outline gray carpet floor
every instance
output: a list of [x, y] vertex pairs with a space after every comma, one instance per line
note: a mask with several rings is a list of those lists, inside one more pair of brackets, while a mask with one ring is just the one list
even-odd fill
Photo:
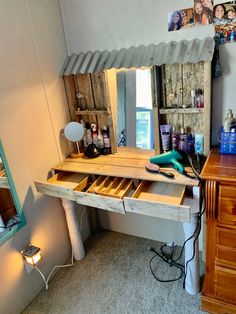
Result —
[[[200, 295], [192, 296], [187, 293], [182, 287], [183, 283], [183, 279], [170, 283], [161, 283], [155, 280], [151, 273], [149, 266], [149, 261], [154, 254], [147, 249], [151, 246], [158, 250], [163, 243], [150, 240], [108, 231], [101, 231], [103, 232], [89, 238], [85, 243], [86, 257], [81, 261], [76, 261], [73, 267], [61, 268], [52, 279], [49, 284], [49, 288], [46, 292], [44, 288], [40, 293], [32, 302], [23, 313], [25, 314], [38, 313], [44, 313], [99, 314], [127, 314], [155, 313], [166, 314], [173, 313], [188, 314], [205, 313], [200, 310]], [[164, 264], [158, 259], [153, 264], [155, 273], [166, 278], [176, 278], [179, 270]]]

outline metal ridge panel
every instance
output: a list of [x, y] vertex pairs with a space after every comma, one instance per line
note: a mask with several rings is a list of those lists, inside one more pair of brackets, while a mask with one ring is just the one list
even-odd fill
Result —
[[171, 64], [177, 63], [181, 64], [189, 62], [192, 63], [196, 63], [200, 61], [211, 61], [213, 56], [215, 43], [213, 38], [209, 37], [202, 39], [194, 39], [190, 41], [184, 40], [178, 41], [172, 41], [168, 43], [151, 44], [147, 46], [141, 45], [137, 47], [123, 48], [119, 50], [106, 51], [100, 51], [81, 53], [79, 55], [73, 54], [69, 57], [66, 58], [61, 71], [61, 75], [68, 75], [82, 73], [92, 73], [114, 68], [118, 69], [123, 68], [131, 68], [149, 67], [154, 65]]

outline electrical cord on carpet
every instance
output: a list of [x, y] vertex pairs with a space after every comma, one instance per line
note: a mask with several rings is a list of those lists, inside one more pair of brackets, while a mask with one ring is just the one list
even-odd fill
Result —
[[[47, 278], [45, 278], [45, 277], [41, 270], [36, 266], [34, 268], [38, 271], [42, 278], [45, 284], [45, 289], [48, 290], [48, 283], [51, 277], [51, 276], [56, 268], [60, 268], [69, 267], [74, 265], [74, 258], [73, 251], [72, 249], [71, 262], [70, 264], [62, 265], [55, 265], [49, 274]], [[86, 209], [86, 207], [85, 205], [81, 215], [80, 220], [80, 232], [82, 231], [83, 225], [83, 217], [85, 213]]]
[[[188, 160], [195, 176], [199, 181], [202, 193], [201, 202], [202, 205], [198, 217], [197, 225], [193, 233], [189, 238], [185, 240], [182, 246], [181, 251], [178, 257], [174, 259], [173, 257], [174, 253], [175, 246], [172, 245], [172, 249], [171, 253], [166, 253], [163, 251], [164, 247], [168, 247], [168, 244], [164, 244], [160, 249], [161, 253], [158, 253], [153, 247], [147, 248], [151, 251], [155, 253], [149, 262], [149, 266], [152, 274], [155, 279], [160, 282], [173, 282], [178, 280], [182, 278], [184, 273], [183, 288], [185, 288], [185, 283], [187, 275], [188, 267], [189, 263], [194, 259], [196, 253], [195, 249], [195, 245], [200, 233], [201, 229], [201, 222], [202, 216], [205, 211], [205, 198], [204, 183], [193, 165], [192, 159], [190, 155], [188, 155]], [[158, 278], [154, 271], [152, 267], [152, 263], [158, 256], [162, 261], [166, 263], [171, 267], [175, 267], [180, 269], [180, 274], [177, 278], [169, 279], [165, 280], [165, 279]], [[182, 256], [186, 243], [194, 238], [193, 243], [193, 254], [191, 258], [186, 262], [186, 267], [178, 262]], [[197, 156], [198, 162], [199, 160], [199, 156]]]
[[48, 290], [48, 284], [49, 280], [51, 277], [51, 276], [56, 268], [60, 268], [69, 267], [74, 265], [74, 259], [73, 250], [72, 253], [71, 258], [71, 262], [70, 264], [62, 265], [55, 265], [49, 274], [47, 278], [44, 275], [40, 269], [36, 266], [33, 267], [38, 271], [42, 278], [45, 284], [45, 289]]

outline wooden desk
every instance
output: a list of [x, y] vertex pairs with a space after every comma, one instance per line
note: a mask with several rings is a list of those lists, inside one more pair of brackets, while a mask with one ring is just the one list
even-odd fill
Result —
[[202, 294], [202, 309], [208, 312], [220, 314], [227, 313], [236, 313], [236, 155], [221, 155], [214, 149], [209, 156], [202, 171], [201, 176], [206, 182], [205, 188], [206, 194], [206, 221], [207, 225], [206, 232], [206, 271]]
[[[193, 227], [185, 229], [185, 234], [186, 240], [196, 228], [196, 219], [199, 209], [199, 201], [191, 209], [189, 203], [185, 205], [185, 189], [186, 185], [194, 187], [198, 187], [199, 181], [182, 175], [171, 168], [164, 168], [162, 171], [173, 172], [175, 176], [173, 180], [159, 174], [151, 174], [145, 171], [145, 165], [154, 154], [154, 152], [123, 148], [115, 154], [106, 156], [101, 156], [94, 159], [66, 159], [63, 163], [52, 168], [54, 176], [45, 182], [40, 181], [36, 181], [35, 184], [38, 191], [45, 194], [61, 198], [66, 214], [67, 220], [72, 246], [76, 259], [81, 259], [84, 255], [84, 250], [80, 251], [82, 243], [81, 237], [74, 207], [74, 203], [90, 206], [123, 214], [130, 212], [143, 215], [179, 221]], [[186, 246], [192, 253], [192, 245], [191, 241]], [[191, 276], [191, 269], [188, 272], [189, 279]], [[197, 256], [193, 263], [198, 263]]]

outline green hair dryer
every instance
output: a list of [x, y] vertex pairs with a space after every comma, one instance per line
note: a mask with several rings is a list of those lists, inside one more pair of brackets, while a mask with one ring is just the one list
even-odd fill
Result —
[[159, 154], [161, 155], [155, 156], [150, 158], [150, 162], [153, 163], [160, 165], [172, 164], [175, 170], [182, 174], [186, 174], [184, 166], [178, 161], [181, 160], [186, 159], [183, 157], [185, 157], [183, 152], [178, 150], [172, 150], [165, 153]]

